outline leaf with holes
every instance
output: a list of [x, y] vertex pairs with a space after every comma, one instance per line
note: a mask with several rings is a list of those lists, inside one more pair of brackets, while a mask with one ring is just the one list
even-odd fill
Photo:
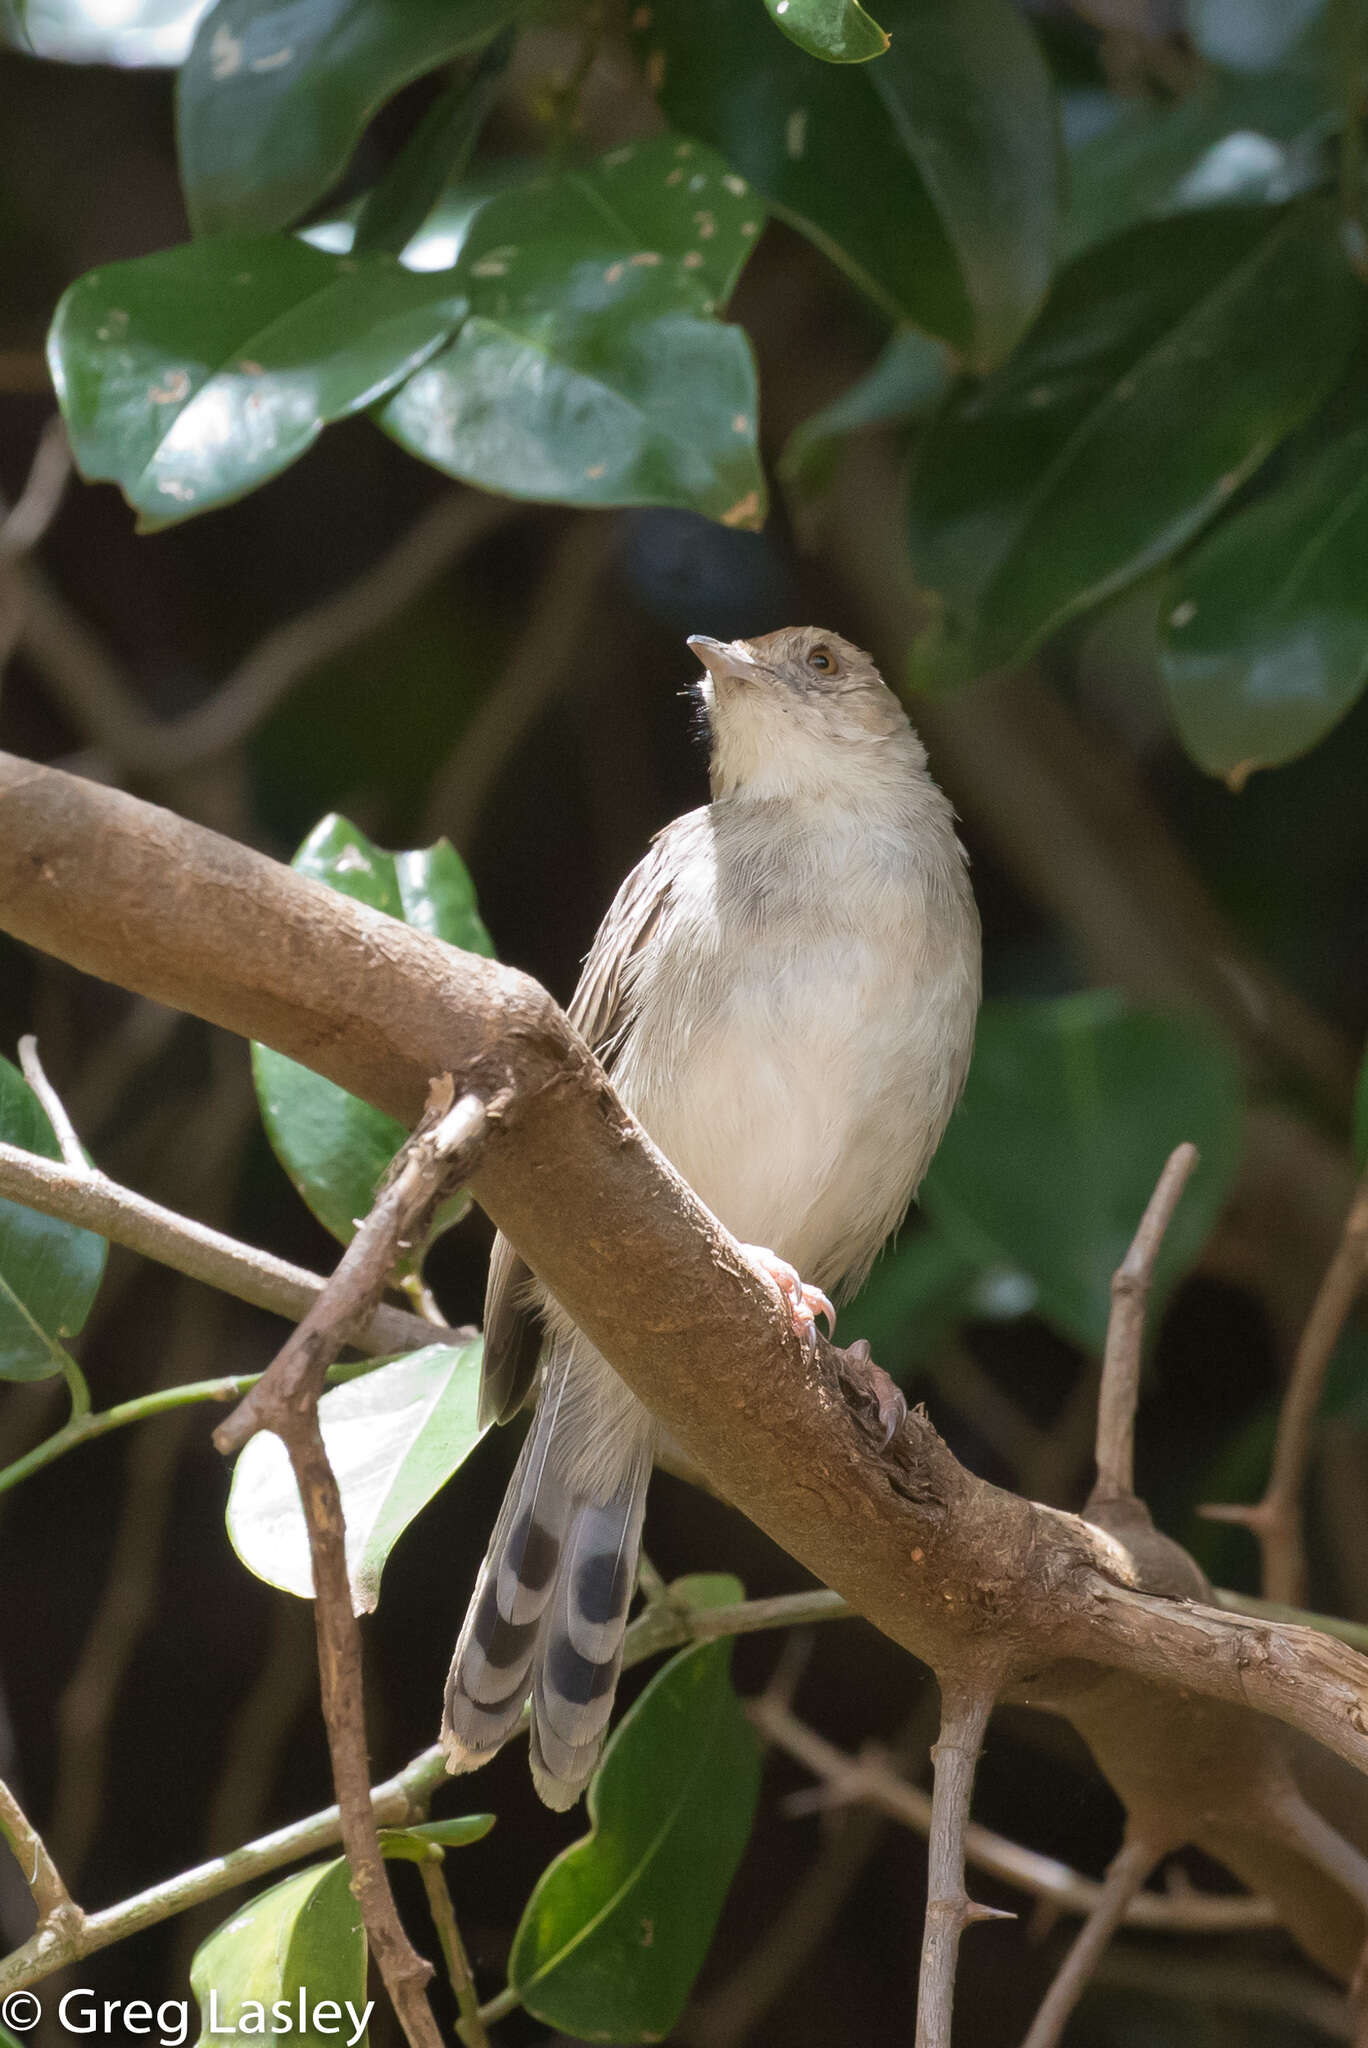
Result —
[[[379, 1182], [408, 1133], [401, 1123], [271, 1048], [254, 1043], [252, 1061], [259, 1107], [271, 1146], [303, 1199], [326, 1228], [343, 1243], [351, 1241], [357, 1221], [369, 1212]], [[336, 814], [324, 818], [300, 847], [292, 864], [296, 869], [375, 909], [468, 951], [490, 956], [493, 947], [476, 908], [473, 885], [461, 859], [445, 839], [428, 849], [393, 854], [375, 846], [349, 821]], [[454, 1221], [463, 1208], [448, 1204], [439, 1212], [438, 1229]]]
[[200, 26], [178, 82], [177, 133], [182, 182], [191, 223], [197, 234], [268, 231], [286, 226], [322, 197], [341, 173], [371, 118], [403, 85], [461, 56], [480, 50], [524, 10], [523, 0], [219, 0]]
[[448, 274], [417, 275], [385, 255], [339, 258], [287, 237], [224, 237], [97, 269], [71, 286], [58, 305], [49, 338], [49, 361], [78, 464], [87, 478], [115, 480], [139, 514], [142, 530], [154, 530], [241, 497], [300, 457], [326, 425], [375, 402], [444, 343], [465, 314], [465, 299]]
[[883, 54], [889, 47], [889, 36], [856, 0], [764, 0], [773, 21], [789, 39], [808, 54], [833, 64], [862, 63]]
[[744, 334], [710, 317], [729, 295], [764, 217], [745, 182], [699, 145], [662, 138], [609, 152], [588, 169], [534, 179], [486, 202], [470, 227], [454, 274], [470, 297], [471, 315], [454, 341], [406, 383], [381, 412], [382, 423], [410, 451], [480, 488], [580, 505], [662, 504], [688, 507], [732, 525], [759, 526], [764, 516], [764, 483], [756, 445], [757, 395], [753, 360]]
[[1309, 413], [1339, 373], [1362, 328], [1365, 298], [1343, 255], [1335, 208], [1317, 201], [1286, 209], [1224, 209], [1194, 212], [1144, 225], [1083, 255], [1063, 274], [1040, 320], [1009, 362], [988, 382], [957, 391], [919, 444], [911, 491], [911, 554], [915, 575], [939, 606], [939, 619], [914, 650], [913, 679], [928, 686], [957, 681], [1020, 656], [1072, 616], [1176, 553]]
[[[191, 1986], [201, 2010], [204, 2044], [218, 2039], [238, 2043], [268, 2033], [282, 2011], [291, 2019], [292, 2038], [307, 2048], [324, 2048], [330, 2037], [351, 2040], [365, 2048], [367, 1944], [359, 1904], [350, 1889], [350, 1866], [343, 1857], [327, 1863], [310, 1865], [239, 1907], [197, 1950], [191, 1968]], [[341, 2008], [336, 2023], [325, 2014], [323, 2024], [299, 2023], [301, 2010], [316, 2019], [325, 2000]]]
[[[103, 1276], [108, 1245], [92, 1232], [0, 1198], [0, 1380], [34, 1380], [62, 1374], [67, 1363], [61, 1340], [77, 1335], [83, 1328]], [[19, 1069], [0, 1057], [0, 1140], [43, 1158], [60, 1161], [61, 1149], [48, 1117]]]
[[1302, 469], [1210, 532], [1183, 561], [1166, 591], [1160, 656], [1170, 707], [1185, 749], [1200, 766], [1239, 787], [1252, 770], [1291, 760], [1317, 744], [1355, 703], [1368, 679], [1368, 594], [1362, 569], [1368, 552], [1368, 425], [1329, 444]]
[[965, 1096], [924, 1184], [921, 1201], [933, 1224], [967, 1261], [1018, 1268], [1037, 1284], [1041, 1312], [1084, 1347], [1099, 1352], [1106, 1335], [1111, 1277], [1130, 1242], [1164, 1163], [1174, 1146], [1191, 1139], [1202, 1156], [1165, 1240], [1156, 1276], [1155, 1306], [1202, 1248], [1231, 1186], [1242, 1148], [1243, 1088], [1234, 1055], [1191, 1022], [1124, 1006], [1113, 992], [1094, 991], [1047, 1001], [1012, 1001], [984, 1006]]
[[[382, 1365], [324, 1393], [319, 1402], [320, 1427], [342, 1496], [349, 1580], [357, 1613], [376, 1608], [383, 1569], [398, 1538], [465, 1460], [482, 1435], [477, 1416], [481, 1347], [478, 1341], [457, 1347], [433, 1345]], [[308, 1535], [289, 1458], [279, 1437], [263, 1431], [248, 1441], [235, 1466], [226, 1513], [228, 1536], [241, 1561], [259, 1578], [301, 1598], [314, 1597]]]
[[610, 1739], [587, 1796], [591, 1833], [562, 1853], [541, 1876], [515, 1933], [508, 1982], [534, 2017], [577, 2038], [631, 2042], [661, 2041], [676, 2023], [702, 1962], [750, 1830], [759, 1784], [759, 1746], [730, 1683], [730, 1643], [712, 1642], [680, 1652], [656, 1675]]
[[878, 11], [893, 41], [886, 55], [865, 66], [817, 66], [800, 51], [774, 40], [754, 0], [658, 0], [641, 11], [636, 46], [671, 125], [714, 145], [780, 212], [840, 266], [895, 321], [911, 321], [951, 344], [967, 360], [983, 368], [1001, 359], [1027, 324], [1048, 284], [1059, 199], [1059, 153], [1053, 88], [1032, 31], [1010, 0], [892, 0]]

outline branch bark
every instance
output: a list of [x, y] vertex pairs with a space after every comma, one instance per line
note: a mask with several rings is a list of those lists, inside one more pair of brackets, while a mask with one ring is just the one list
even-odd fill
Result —
[[562, 1014], [535, 982], [497, 963], [456, 952], [266, 859], [121, 793], [0, 756], [0, 924], [73, 964], [274, 1046], [393, 1114], [416, 1119], [432, 1074], [452, 1073], [458, 1091], [509, 1099], [471, 1178], [472, 1192], [566, 1309], [716, 1485], [784, 1547], [895, 1640], [947, 1676], [993, 1652], [1014, 1694], [1091, 1725], [1100, 1680], [1143, 1715], [1154, 1769], [1190, 1762], [1188, 1725], [1203, 1700], [1256, 1711], [1301, 1729], [1361, 1769], [1368, 1769], [1368, 1661], [1329, 1637], [1155, 1592], [1125, 1545], [1084, 1521], [999, 1491], [960, 1468], [921, 1413], [880, 1453], [844, 1403], [834, 1356], [823, 1346], [815, 1369], [738, 1248], [643, 1136]]

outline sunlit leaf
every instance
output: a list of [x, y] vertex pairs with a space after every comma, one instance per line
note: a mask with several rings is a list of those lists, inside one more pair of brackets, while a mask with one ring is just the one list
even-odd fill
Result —
[[759, 1746], [730, 1684], [730, 1644], [716, 1641], [681, 1652], [658, 1673], [612, 1736], [587, 1796], [591, 1833], [557, 1857], [540, 1878], [513, 1941], [508, 1981], [532, 2015], [580, 2039], [626, 2043], [662, 2040], [676, 2023], [707, 1950], [729, 1885], [747, 1841], [759, 1785]]
[[939, 603], [941, 615], [914, 652], [913, 678], [924, 686], [952, 682], [1018, 657], [1068, 618], [1176, 552], [1309, 413], [1342, 368], [1363, 323], [1364, 295], [1343, 254], [1336, 211], [1318, 201], [1284, 209], [1211, 209], [1153, 222], [1087, 252], [1064, 273], [1039, 321], [1008, 363], [982, 386], [964, 385], [919, 443], [911, 496], [911, 551], [916, 578]]
[[769, 13], [782, 32], [808, 54], [831, 63], [861, 63], [883, 54], [889, 47], [889, 36], [856, 0], [764, 0]]
[[[350, 1242], [356, 1224], [371, 1208], [377, 1185], [408, 1133], [401, 1123], [271, 1048], [254, 1043], [251, 1054], [258, 1100], [268, 1139], [299, 1193], [326, 1228], [343, 1243]], [[375, 846], [350, 821], [335, 814], [322, 819], [293, 859], [295, 868], [374, 908], [465, 950], [489, 956], [493, 947], [476, 909], [473, 885], [460, 857], [444, 839], [431, 848], [393, 854]], [[455, 1220], [449, 1210], [441, 1221]]]
[[198, 234], [266, 231], [286, 226], [324, 195], [343, 170], [363, 130], [377, 109], [406, 83], [463, 54], [479, 50], [522, 11], [521, 0], [220, 0], [202, 21], [180, 76], [177, 114], [181, 176], [191, 223]]
[[[0, 1380], [34, 1380], [57, 1375], [67, 1368], [62, 1340], [73, 1337], [83, 1328], [103, 1275], [107, 1249], [105, 1241], [91, 1232], [0, 1198]], [[43, 1109], [18, 1068], [0, 1057], [0, 1140], [52, 1161], [61, 1159], [60, 1145]]]
[[49, 360], [77, 460], [86, 477], [117, 481], [147, 531], [236, 499], [299, 458], [327, 424], [374, 402], [443, 344], [465, 314], [464, 296], [448, 275], [418, 276], [388, 256], [332, 257], [289, 237], [230, 237], [194, 243], [90, 272], [69, 289], [58, 306], [49, 338]]
[[1322, 739], [1359, 697], [1368, 675], [1368, 425], [1333, 441], [1301, 470], [1212, 531], [1180, 565], [1165, 595], [1161, 660], [1171, 711], [1187, 752], [1204, 768], [1240, 786], [1250, 771], [1294, 759]]
[[0, 40], [42, 58], [83, 65], [106, 64], [123, 67], [178, 66], [187, 55], [198, 22], [212, 0], [117, 0], [117, 5], [99, 4], [99, 0], [0, 0]]
[[611, 151], [588, 170], [539, 178], [487, 201], [469, 229], [455, 274], [469, 294], [471, 313], [455, 340], [404, 385], [380, 416], [402, 446], [482, 489], [585, 505], [662, 504], [685, 506], [734, 525], [759, 526], [764, 514], [764, 482], [756, 448], [757, 400], [754, 365], [744, 333], [710, 317], [728, 296], [765, 216], [743, 181], [697, 144], [664, 138]]
[[[342, 1496], [349, 1578], [356, 1612], [371, 1612], [377, 1604], [382, 1570], [397, 1539], [464, 1461], [482, 1434], [477, 1418], [480, 1347], [478, 1341], [461, 1347], [435, 1345], [413, 1352], [326, 1392], [319, 1402], [319, 1423]], [[287, 1453], [278, 1436], [263, 1431], [251, 1439], [236, 1462], [227, 1510], [228, 1535], [241, 1561], [261, 1579], [301, 1598], [314, 1597], [307, 1531]]]
[[1033, 33], [1011, 0], [892, 0], [878, 12], [893, 41], [887, 54], [868, 66], [817, 66], [800, 51], [774, 40], [754, 0], [659, 0], [641, 13], [637, 41], [647, 74], [673, 127], [711, 143], [790, 221], [846, 271], [894, 321], [910, 321], [947, 341], [968, 360], [984, 368], [1004, 355], [1032, 315], [1048, 283], [1058, 203], [1058, 147], [1053, 90]]
[[1166, 1237], [1156, 1279], [1156, 1304], [1196, 1256], [1221, 1210], [1239, 1160], [1242, 1135], [1242, 1085], [1235, 1057], [1193, 1022], [1126, 1007], [1111, 992], [1097, 991], [1052, 1000], [997, 1002], [983, 1008], [966, 1094], [923, 1186], [921, 1201], [933, 1223], [967, 1260], [1018, 1267], [1037, 1283], [1040, 1311], [1083, 1346], [1099, 1351], [1105, 1336], [1111, 1275], [1124, 1255], [1171, 1149], [1188, 1139], [1202, 1155]]
[[[359, 1905], [349, 1888], [350, 1870], [345, 1858], [305, 1868], [241, 1907], [198, 1948], [191, 1969], [191, 1986], [200, 2008], [202, 2030], [196, 2048], [217, 2048], [217, 2043], [243, 2044], [279, 2033], [282, 2025], [277, 2001], [290, 2017], [289, 2039], [308, 2048], [335, 2048], [338, 2040], [357, 2040], [357, 2048], [365, 2048], [366, 2034], [357, 2032], [368, 2010], [366, 1987], [367, 1946]], [[300, 2011], [309, 2017], [301, 2028]]]

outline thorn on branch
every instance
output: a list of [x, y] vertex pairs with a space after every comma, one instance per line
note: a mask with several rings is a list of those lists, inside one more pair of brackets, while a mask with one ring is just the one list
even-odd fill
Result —
[[942, 1705], [940, 1733], [931, 1751], [934, 1774], [928, 1858], [928, 1893], [918, 1990], [915, 2048], [950, 2048], [955, 1975], [960, 1937], [965, 1927], [983, 1918], [1014, 1917], [971, 1902], [965, 1888], [965, 1841], [974, 1776], [984, 1733], [998, 1688], [987, 1676], [981, 1676], [971, 1685], [941, 1676]]
[[1139, 1393], [1146, 1312], [1157, 1258], [1182, 1192], [1199, 1158], [1195, 1146], [1186, 1142], [1174, 1149], [1163, 1169], [1129, 1249], [1111, 1282], [1111, 1304], [1099, 1397], [1096, 1449], [1097, 1478], [1088, 1503], [1088, 1512], [1103, 1503], [1134, 1498], [1134, 1425]]

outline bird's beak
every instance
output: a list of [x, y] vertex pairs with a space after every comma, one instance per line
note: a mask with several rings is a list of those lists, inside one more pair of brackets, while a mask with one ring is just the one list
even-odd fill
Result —
[[694, 635], [688, 637], [687, 644], [697, 656], [715, 682], [724, 679], [743, 681], [753, 679], [759, 671], [758, 666], [743, 642], [725, 643], [708, 636]]

